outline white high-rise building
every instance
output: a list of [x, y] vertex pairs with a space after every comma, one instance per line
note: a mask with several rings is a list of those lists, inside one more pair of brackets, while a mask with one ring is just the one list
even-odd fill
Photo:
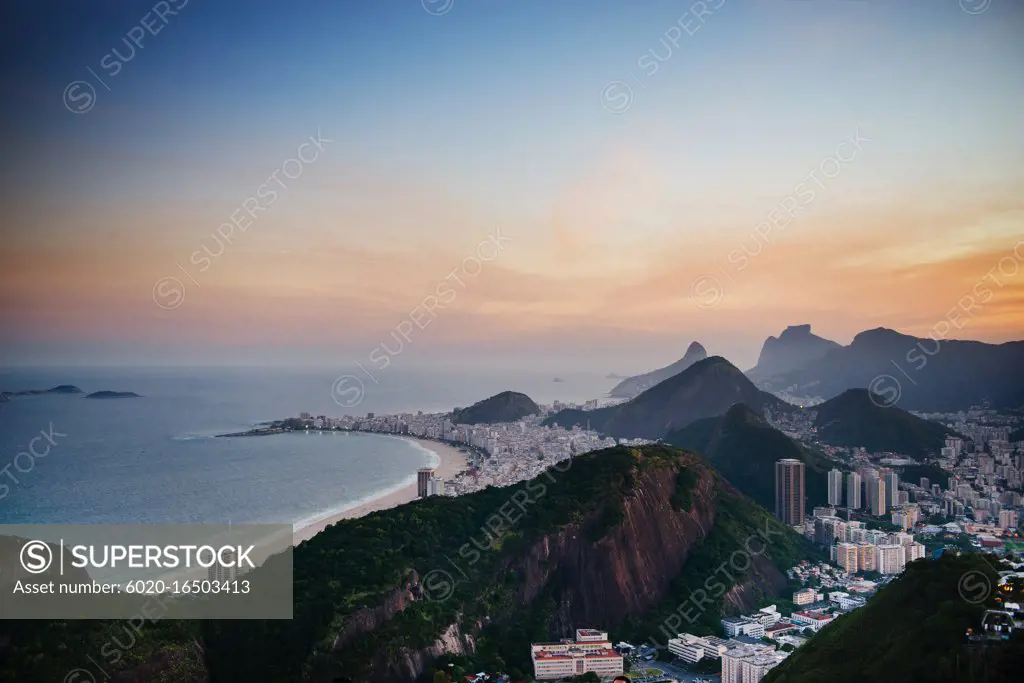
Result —
[[828, 502], [830, 506], [842, 506], [843, 474], [839, 469], [835, 468], [828, 473]]
[[222, 558], [218, 557], [218, 561], [209, 567], [207, 571], [209, 581], [214, 582], [232, 581], [236, 579], [238, 574], [237, 563], [237, 555], [234, 550], [229, 549], [224, 550], [223, 565], [219, 562]]
[[867, 478], [866, 482], [867, 498], [867, 506], [870, 510], [872, 515], [879, 516], [886, 514], [887, 508], [887, 501], [885, 480], [876, 475]]
[[444, 486], [444, 479], [438, 476], [431, 476], [428, 481], [428, 496], [441, 495], [445, 495]]
[[895, 507], [899, 505], [899, 487], [898, 489], [899, 479], [898, 474], [894, 472], [888, 472], [884, 477], [887, 503], [890, 508]]
[[856, 472], [852, 472], [847, 475], [846, 481], [847, 485], [846, 500], [846, 507], [853, 509], [860, 509], [862, 505], [861, 497], [862, 483], [860, 474]]
[[905, 547], [901, 545], [887, 544], [877, 546], [877, 571], [882, 574], [898, 574], [902, 572], [905, 567], [906, 561]]

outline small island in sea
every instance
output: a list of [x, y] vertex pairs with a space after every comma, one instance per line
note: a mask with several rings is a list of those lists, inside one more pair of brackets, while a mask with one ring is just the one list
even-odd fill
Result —
[[85, 398], [96, 399], [106, 399], [131, 398], [142, 397], [134, 392], [112, 391], [103, 390], [91, 393], [86, 395]]
[[553, 382], [564, 382], [564, 380], [563, 379], [559, 377], [555, 377], [553, 380]]

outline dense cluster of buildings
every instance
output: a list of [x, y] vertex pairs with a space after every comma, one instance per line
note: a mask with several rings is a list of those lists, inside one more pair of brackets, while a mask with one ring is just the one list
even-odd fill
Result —
[[[642, 439], [615, 439], [603, 437], [596, 432], [579, 428], [566, 429], [556, 426], [545, 426], [541, 423], [549, 415], [566, 407], [578, 407], [573, 404], [565, 405], [557, 402], [551, 406], [542, 406], [541, 414], [528, 416], [516, 422], [478, 425], [462, 425], [451, 422], [452, 413], [426, 413], [387, 415], [347, 416], [335, 419], [309, 416], [315, 428], [337, 429], [409, 436], [439, 441], [468, 448], [470, 460], [468, 469], [446, 482], [435, 482], [436, 489], [430, 489], [429, 477], [425, 482], [419, 474], [418, 485], [420, 495], [458, 495], [491, 486], [501, 487], [537, 477], [547, 469], [576, 455], [621, 444], [638, 445], [650, 442]], [[323, 427], [318, 425], [323, 419]]]
[[623, 674], [623, 656], [613, 648], [606, 632], [594, 629], [577, 629], [575, 640], [564, 639], [554, 643], [536, 643], [531, 645], [531, 655], [534, 671], [534, 678], [538, 680], [554, 680], [578, 676], [591, 672], [604, 679]]
[[706, 659], [720, 661], [721, 667], [721, 678], [723, 683], [755, 683], [763, 678], [769, 670], [783, 661], [790, 654], [785, 651], [777, 650], [774, 645], [758, 642], [750, 638], [725, 640], [714, 636], [697, 636], [685, 632], [668, 641], [668, 651], [691, 665]]
[[[799, 460], [781, 460], [776, 463], [776, 517], [823, 545], [829, 546], [832, 559], [848, 573], [875, 572], [892, 575], [901, 572], [907, 563], [926, 556], [925, 546], [914, 538], [967, 533], [976, 548], [998, 552], [1007, 548], [1022, 549], [1018, 528], [1024, 508], [1021, 490], [1024, 467], [1024, 443], [1009, 441], [1013, 431], [1012, 418], [1003, 418], [989, 411], [922, 416], [941, 422], [963, 436], [949, 436], [924, 470], [935, 475], [902, 482], [899, 471], [922, 464], [898, 453], [869, 453], [863, 448], [836, 449], [815, 441], [813, 424], [805, 415], [780, 417], [774, 425], [828, 453], [838, 463], [827, 475], [828, 507], [816, 508], [810, 517], [803, 508], [806, 470]], [[866, 527], [888, 525], [864, 522], [886, 522], [899, 530], [895, 534]], [[926, 523], [939, 517], [940, 526]]]
[[891, 533], [875, 529], [866, 528], [864, 522], [851, 520], [847, 521], [837, 516], [834, 508], [816, 508], [812, 519], [805, 521], [804, 529], [805, 535], [830, 549], [831, 559], [848, 574], [856, 574], [860, 572], [876, 572], [889, 575], [901, 573], [907, 563], [925, 556], [925, 546], [915, 541], [913, 534], [902, 531]]
[[[827, 506], [806, 510], [806, 466], [801, 460], [783, 459], [775, 463], [775, 515], [786, 524], [829, 549], [832, 565], [803, 563], [789, 570], [789, 578], [805, 585], [791, 596], [796, 609], [787, 618], [772, 605], [750, 614], [722, 619], [723, 638], [682, 633], [667, 642], [669, 651], [690, 665], [709, 659], [721, 663], [722, 683], [755, 683], [789, 654], [780, 647], [799, 648], [809, 631], [816, 632], [841, 614], [861, 607], [877, 588], [904, 570], [907, 564], [926, 555], [926, 547], [918, 540], [941, 535], [969, 535], [978, 548], [999, 552], [1010, 537], [1015, 538], [1024, 506], [1021, 490], [1024, 473], [1024, 444], [1011, 442], [1012, 423], [987, 411], [922, 416], [945, 424], [962, 436], [950, 437], [931, 460], [930, 478], [901, 481], [903, 468], [922, 464], [899, 453], [870, 453], [864, 448], [836, 448], [817, 441], [811, 410], [793, 414], [766, 418], [785, 433], [820, 450], [837, 464], [827, 475]], [[456, 495], [492, 486], [506, 486], [535, 477], [575, 455], [620, 444], [639, 445], [647, 440], [615, 440], [586, 429], [542, 425], [546, 416], [564, 408], [596, 408], [596, 401], [580, 406], [556, 403], [514, 423], [462, 425], [451, 422], [452, 413], [410, 414], [332, 418], [303, 414], [302, 419], [313, 428], [364, 431], [433, 439], [465, 448], [470, 467], [447, 482], [430, 469], [420, 469], [416, 480], [419, 496]], [[601, 630], [579, 629], [575, 639], [530, 646], [536, 680], [553, 680], [593, 672], [605, 680], [623, 672], [623, 658]], [[865, 573], [877, 574], [876, 581], [863, 577]]]

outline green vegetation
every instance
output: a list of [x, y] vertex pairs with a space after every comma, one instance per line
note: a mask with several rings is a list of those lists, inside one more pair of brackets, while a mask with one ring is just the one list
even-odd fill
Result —
[[699, 479], [697, 473], [689, 469], [681, 469], [676, 476], [676, 488], [673, 496], [671, 502], [673, 509], [680, 511], [689, 511], [693, 506], [693, 489]]
[[[705, 539], [692, 549], [683, 572], [673, 582], [662, 607], [621, 624], [600, 624], [619, 633], [656, 634], [668, 613], [699, 590], [711, 596], [700, 608], [698, 631], [711, 632], [717, 624], [725, 590], [747, 581], [756, 594], [781, 577], [779, 571], [808, 556], [808, 543], [733, 489], [695, 456], [664, 446], [616, 447], [575, 458], [533, 480], [504, 488], [489, 488], [457, 498], [433, 497], [336, 524], [294, 550], [294, 619], [290, 621], [162, 622], [145, 626], [138, 643], [120, 663], [107, 664], [111, 673], [134, 667], [177, 657], [174, 666], [144, 680], [198, 683], [207, 671], [211, 683], [257, 680], [266, 683], [328, 680], [342, 671], [357, 680], [373, 661], [379, 674], [384, 663], [399, 661], [401, 652], [429, 647], [452, 624], [475, 638], [477, 649], [471, 658], [442, 658], [428, 666], [423, 680], [432, 680], [436, 672], [530, 671], [529, 643], [566, 635], [563, 608], [594, 590], [582, 580], [554, 570], [538, 583], [536, 561], [527, 576], [525, 557], [541, 540], [574, 525], [588, 544], [609, 538], [623, 523], [626, 498], [633, 496], [640, 476], [672, 477], [672, 506], [688, 510], [697, 505], [697, 483], [713, 481], [714, 523]], [[58, 680], [97, 653], [124, 622], [1, 622], [0, 627], [0, 678], [6, 680]], [[373, 620], [365, 609], [382, 609], [400, 598], [405, 609]], [[205, 648], [204, 662], [193, 653], [196, 640]], [[370, 630], [355, 629], [356, 623], [368, 623]]]
[[988, 581], [995, 586], [996, 572], [980, 555], [957, 556], [946, 554], [939, 559], [912, 562], [900, 577], [885, 587], [863, 607], [838, 618], [767, 675], [764, 683], [863, 683], [902, 683], [914, 681], [937, 683], [1016, 680], [1024, 659], [1024, 642], [1019, 639], [1001, 644], [967, 644], [965, 634], [968, 629], [978, 629], [985, 605], [968, 602], [959, 594], [962, 585], [979, 586]]
[[[166, 664], [158, 671], [149, 672], [145, 679], [146, 683], [198, 683], [205, 680], [203, 661], [194, 644], [199, 632], [198, 623], [167, 620], [133, 624], [126, 621], [26, 621], [0, 620], [0, 681], [63, 681], [71, 669], [82, 668], [91, 671], [97, 680], [103, 680], [95, 662], [112, 672], [132, 668], [157, 659]], [[158, 619], [158, 610], [153, 610], [153, 616]], [[89, 680], [82, 675], [79, 680]]]
[[[655, 639], [662, 643], [682, 630], [699, 635], [721, 634], [720, 620], [724, 613], [723, 596], [736, 586], [750, 579], [756, 571], [774, 567], [783, 571], [805, 559], [818, 560], [824, 557], [809, 542], [782, 524], [772, 515], [749, 499], [719, 488], [716, 500], [716, 519], [712, 531], [693, 551], [687, 562], [685, 571], [670, 584], [668, 593], [658, 607], [621, 627], [625, 638], [640, 641]], [[763, 595], [752, 595], [753, 602], [760, 603]]]
[[769, 425], [750, 408], [742, 404], [736, 404], [723, 417], [700, 420], [681, 430], [671, 432], [665, 436], [665, 441], [679, 447], [699, 452], [733, 485], [767, 509], [775, 509], [774, 470], [776, 460], [793, 457], [805, 463], [805, 481], [808, 511], [813, 507], [827, 504], [827, 473], [836, 465], [824, 456], [803, 446]]
[[872, 452], [892, 452], [915, 456], [936, 454], [944, 445], [945, 436], [953, 432], [942, 425], [918, 417], [894, 405], [887, 405], [880, 395], [870, 396], [868, 389], [851, 389], [816, 407], [815, 426], [822, 441], [835, 446], [862, 446]]

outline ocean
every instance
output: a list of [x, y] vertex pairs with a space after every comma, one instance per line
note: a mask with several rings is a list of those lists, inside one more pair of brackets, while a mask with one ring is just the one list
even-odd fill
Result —
[[[215, 434], [243, 431], [261, 422], [297, 415], [303, 411], [331, 416], [444, 411], [467, 405], [507, 389], [522, 391], [541, 403], [603, 397], [616, 381], [595, 375], [569, 374], [556, 383], [551, 375], [462, 373], [449, 371], [392, 371], [377, 373], [372, 381], [357, 368], [346, 371], [272, 368], [163, 369], [125, 368], [23, 368], [0, 371], [0, 391], [21, 391], [71, 383], [87, 393], [103, 390], [136, 392], [143, 398], [89, 400], [80, 395], [22, 396], [0, 404], [0, 524], [55, 523], [160, 524], [179, 523], [281, 523], [299, 527], [410, 484], [418, 468], [436, 463], [436, 456], [420, 444], [381, 435], [304, 433], [242, 438], [214, 438]], [[347, 374], [364, 379], [359, 393], [337, 394], [336, 378]]]

